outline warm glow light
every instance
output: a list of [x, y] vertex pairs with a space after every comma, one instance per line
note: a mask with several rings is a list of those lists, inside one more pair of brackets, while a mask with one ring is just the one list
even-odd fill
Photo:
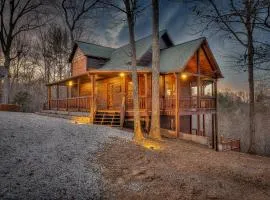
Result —
[[124, 77], [126, 75], [124, 73], [120, 73], [120, 77]]
[[171, 96], [172, 92], [169, 88], [167, 91], [167, 95], [170, 96]]
[[77, 117], [73, 116], [71, 119], [71, 123], [78, 124], [89, 124], [89, 117], [79, 117], [75, 116]]
[[187, 78], [187, 74], [181, 74], [181, 78], [184, 80], [188, 79]]
[[68, 83], [68, 86], [72, 86], [73, 84], [72, 80], [71, 82], [70, 80]]
[[152, 150], [161, 150], [162, 148], [160, 143], [153, 141], [149, 140], [145, 140], [142, 144], [144, 147]]

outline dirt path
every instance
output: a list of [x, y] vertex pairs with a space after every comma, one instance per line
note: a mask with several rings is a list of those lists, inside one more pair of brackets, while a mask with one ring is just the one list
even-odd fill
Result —
[[132, 134], [122, 131], [102, 126], [94, 126], [73, 124], [69, 121], [64, 119], [52, 118], [33, 114], [0, 112], [0, 199], [98, 199], [102, 199], [103, 185], [100, 172], [100, 168], [95, 161], [95, 154], [98, 149], [103, 147], [104, 143], [110, 142], [112, 137], [116, 137], [130, 139]]
[[150, 150], [132, 143], [119, 140], [115, 140], [115, 142], [107, 146], [105, 150], [99, 153], [97, 157], [102, 167], [102, 174], [104, 179], [105, 185], [104, 197], [108, 199], [158, 199], [156, 200], [173, 199], [253, 199], [270, 199], [270, 158], [249, 155], [236, 152], [216, 152], [210, 149], [195, 144], [177, 140], [166, 141], [164, 145], [165, 150]]

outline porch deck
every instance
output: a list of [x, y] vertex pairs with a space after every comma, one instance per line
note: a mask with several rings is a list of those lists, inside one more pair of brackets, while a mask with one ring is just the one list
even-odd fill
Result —
[[[78, 97], [67, 98], [55, 99], [50, 99], [48, 102], [44, 104], [44, 110], [57, 110], [61, 111], [82, 112], [90, 112], [91, 105], [93, 100], [92, 96], [82, 96]], [[200, 97], [200, 102], [198, 105], [197, 96], [192, 96], [188, 97], [180, 97], [179, 102], [179, 111], [180, 115], [186, 115], [199, 112], [203, 113], [208, 112], [215, 112], [215, 104], [216, 98], [211, 96], [204, 96]], [[175, 115], [176, 105], [176, 99], [173, 95], [169, 97], [164, 97], [160, 98], [160, 109], [161, 115]], [[149, 114], [151, 111], [152, 97], [139, 97], [140, 112], [146, 112]], [[97, 110], [102, 111], [120, 111], [120, 106], [117, 105], [113, 107], [108, 107], [97, 103]], [[128, 99], [125, 104], [125, 110], [127, 115], [132, 115], [133, 111], [133, 103], [132, 99]], [[99, 102], [97, 98], [96, 102]]]

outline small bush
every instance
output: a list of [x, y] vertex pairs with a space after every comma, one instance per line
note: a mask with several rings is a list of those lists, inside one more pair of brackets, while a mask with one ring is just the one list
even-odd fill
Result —
[[31, 102], [31, 95], [26, 91], [21, 91], [17, 93], [16, 94], [13, 101], [14, 104], [20, 105], [22, 113], [23, 112], [29, 112], [29, 110]]

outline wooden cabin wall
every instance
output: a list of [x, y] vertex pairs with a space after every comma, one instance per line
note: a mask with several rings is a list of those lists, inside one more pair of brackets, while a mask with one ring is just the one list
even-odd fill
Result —
[[160, 91], [159, 89], [160, 93], [160, 97], [163, 98], [165, 95], [165, 75], [160, 75], [159, 81], [160, 89], [159, 87]]
[[[111, 102], [112, 105], [114, 105], [113, 109], [120, 109], [120, 107], [122, 99], [122, 94], [124, 90], [122, 83], [122, 78], [120, 77], [112, 77], [114, 78], [110, 78], [99, 80], [97, 82], [97, 100], [98, 108], [101, 109], [106, 109], [110, 106], [107, 102]], [[110, 98], [112, 99], [107, 99]]]
[[[146, 92], [145, 89], [145, 78], [143, 74], [139, 74], [138, 79], [139, 96], [145, 96]], [[132, 98], [133, 94], [133, 87], [132, 80], [131, 76], [128, 76], [127, 79], [128, 85], [128, 89], [127, 87], [128, 91], [128, 98]], [[148, 94], [151, 94], [151, 78], [149, 75], [147, 78], [148, 83], [147, 83], [148, 85], [147, 90]]]
[[80, 74], [85, 73], [87, 70], [87, 57], [85, 56], [84, 55], [82, 51], [78, 48], [75, 53], [75, 54], [71, 63], [72, 72], [72, 76], [76, 76]]
[[[199, 53], [200, 70], [200, 74], [207, 76], [213, 76], [214, 72], [214, 69], [213, 64], [209, 62], [210, 60], [209, 55], [206, 54], [205, 52], [206, 52], [205, 48], [200, 48]], [[190, 60], [187, 65], [185, 69], [185, 71], [190, 73], [197, 74], [197, 54], [195, 54]]]
[[175, 95], [175, 78], [173, 74], [167, 74], [169, 75], [165, 75], [165, 97], [169, 97], [170, 96]]
[[187, 96], [191, 96], [191, 89], [189, 80], [181, 80], [180, 83], [180, 96], [187, 97]]
[[91, 94], [91, 88], [92, 90], [90, 79], [89, 82], [84, 83], [80, 83], [80, 96], [90, 96]]

